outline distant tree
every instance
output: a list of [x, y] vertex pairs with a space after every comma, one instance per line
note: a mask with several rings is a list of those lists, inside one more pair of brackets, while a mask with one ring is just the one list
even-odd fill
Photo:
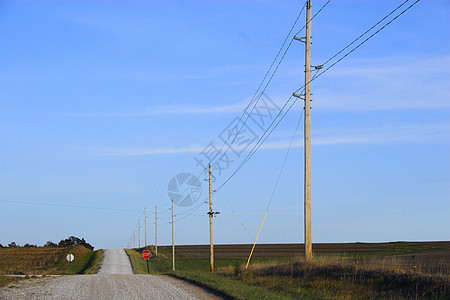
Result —
[[5, 247], [1, 244], [0, 243], [0, 248], [4, 248]]
[[84, 238], [82, 238], [81, 241], [81, 245], [82, 245], [87, 248], [91, 250], [94, 250], [94, 247], [90, 244], [86, 242]]
[[49, 241], [43, 246], [46, 247], [57, 247], [58, 245], [52, 242], [53, 241]]
[[33, 247], [37, 247], [37, 245], [34, 245], [27, 243], [22, 247], [26, 248]]
[[8, 244], [8, 247], [11, 248], [16, 248], [21, 247], [14, 242], [12, 242]]
[[62, 247], [66, 247], [76, 245], [81, 245], [91, 250], [95, 249], [94, 248], [94, 247], [85, 241], [84, 238], [80, 239], [79, 238], [74, 236], [70, 236], [69, 238], [62, 240], [58, 243], [58, 246]]

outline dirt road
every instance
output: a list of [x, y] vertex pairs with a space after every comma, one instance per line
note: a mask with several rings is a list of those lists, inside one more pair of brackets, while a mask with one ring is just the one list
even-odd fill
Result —
[[99, 274], [91, 275], [77, 275], [65, 276], [54, 278], [33, 278], [13, 283], [0, 289], [0, 299], [119, 299], [220, 299], [202, 289], [172, 278], [164, 276], [146, 275], [138, 275], [132, 274], [131, 267], [127, 256], [123, 249], [118, 250], [105, 250], [104, 263]]

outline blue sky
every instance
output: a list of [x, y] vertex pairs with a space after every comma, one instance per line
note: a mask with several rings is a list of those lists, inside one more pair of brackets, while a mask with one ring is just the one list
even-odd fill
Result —
[[[221, 134], [245, 109], [304, 4], [304, 1], [0, 1], [0, 244], [12, 242], [42, 244], [49, 240], [58, 241], [71, 235], [83, 237], [97, 248], [125, 247], [143, 214], [144, 206], [148, 209], [148, 241], [154, 242], [154, 206], [159, 205], [159, 244], [169, 244], [171, 240], [168, 183], [177, 174], [187, 172], [199, 177], [203, 187], [201, 198], [191, 207], [175, 207], [176, 243], [181, 244], [209, 243], [207, 205], [201, 202], [207, 197], [206, 175], [195, 161], [211, 142], [221, 148]], [[423, 0], [312, 83], [313, 242], [336, 242], [417, 240], [449, 240], [450, 214], [450, 118], [450, 2]], [[302, 111], [302, 103], [297, 102], [258, 151], [214, 196], [214, 210], [222, 213], [214, 219], [215, 243], [252, 243], [256, 235]], [[312, 22], [312, 65], [320, 65], [399, 5], [402, 1], [332, 1]], [[263, 243], [303, 243], [303, 127], [301, 122], [271, 203], [259, 241]], [[304, 44], [294, 40], [265, 93], [279, 109], [291, 94], [304, 84]], [[241, 157], [229, 151], [229, 164], [216, 179], [214, 187], [222, 185], [243, 160], [248, 151], [241, 147]], [[257, 138], [264, 131], [249, 120], [248, 125]], [[293, 31], [298, 33], [305, 21], [304, 11]], [[326, 2], [313, 1], [313, 15]]]

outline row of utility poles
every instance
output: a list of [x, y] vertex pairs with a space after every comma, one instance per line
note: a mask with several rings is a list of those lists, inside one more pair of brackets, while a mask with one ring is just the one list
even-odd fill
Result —
[[[311, 127], [311, 1], [307, 1], [306, 26], [306, 37], [299, 37], [295, 36], [294, 39], [305, 43], [305, 95], [292, 94], [293, 96], [304, 99], [304, 225], [305, 259], [308, 262], [312, 260], [311, 214]], [[213, 231], [213, 217], [220, 212], [214, 212], [212, 208], [212, 180], [211, 165], [209, 165], [209, 213], [210, 237], [210, 272], [214, 272], [214, 254]], [[174, 220], [173, 198], [171, 201], [172, 207], [172, 260], [173, 270], [175, 270]], [[157, 256], [157, 208], [155, 205], [155, 253]], [[146, 211], [144, 211], [145, 219], [145, 246], [147, 246]], [[140, 249], [140, 219], [138, 222], [138, 241]], [[134, 230], [132, 240], [134, 249], [135, 245], [135, 233]], [[128, 247], [131, 247], [131, 239]]]
[[[146, 206], [144, 209], [144, 243], [145, 241], [144, 247], [147, 247], [147, 217]], [[157, 256], [157, 219], [158, 221], [157, 214], [157, 206], [155, 206], [155, 253]], [[128, 244], [128, 248], [136, 248], [135, 239], [135, 231], [134, 229], [132, 237], [129, 242]], [[138, 248], [142, 247], [141, 246], [140, 241], [141, 235], [140, 230], [141, 228], [140, 219], [138, 219]]]
[[[209, 165], [209, 179], [208, 177], [209, 185], [209, 211], [207, 214], [209, 215], [210, 231], [210, 271], [214, 273], [214, 262], [213, 229], [213, 216], [219, 214], [219, 212], [213, 212], [212, 207], [212, 180], [211, 165]], [[171, 213], [172, 235], [172, 262], [173, 270], [175, 270], [175, 250], [174, 227], [174, 211], [173, 200], [171, 200]], [[158, 230], [157, 215], [157, 206], [155, 206], [155, 255], [158, 255], [157, 248], [157, 234]], [[144, 212], [145, 242], [145, 247], [147, 247], [147, 219], [146, 208], [144, 208]], [[128, 245], [128, 248], [136, 248], [135, 241], [135, 231], [133, 231], [133, 235]], [[140, 227], [141, 229], [140, 218], [138, 221], [138, 248], [140, 248]]]

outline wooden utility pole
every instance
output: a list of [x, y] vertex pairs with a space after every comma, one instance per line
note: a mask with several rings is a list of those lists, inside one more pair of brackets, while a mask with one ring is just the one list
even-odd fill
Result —
[[174, 219], [173, 202], [173, 198], [172, 201], [172, 257], [173, 271], [175, 271], [175, 255], [174, 238]]
[[135, 231], [133, 231], [133, 248], [135, 248]]
[[214, 257], [213, 238], [213, 220], [212, 201], [212, 182], [211, 165], [209, 165], [209, 213], [210, 233], [210, 272], [214, 273]]
[[311, 102], [310, 104], [311, 98], [311, 1], [307, 1], [306, 25], [305, 54], [305, 107], [304, 130], [304, 140], [305, 162], [304, 198], [305, 246], [305, 258], [308, 263], [312, 260], [312, 248], [311, 225]]
[[138, 219], [138, 246], [140, 249], [140, 219]]
[[155, 206], [155, 255], [158, 255], [157, 240], [157, 206]]
[[144, 221], [145, 227], [144, 225], [145, 231], [145, 247], [147, 247], [147, 218], [146, 211], [146, 207], [144, 207]]

